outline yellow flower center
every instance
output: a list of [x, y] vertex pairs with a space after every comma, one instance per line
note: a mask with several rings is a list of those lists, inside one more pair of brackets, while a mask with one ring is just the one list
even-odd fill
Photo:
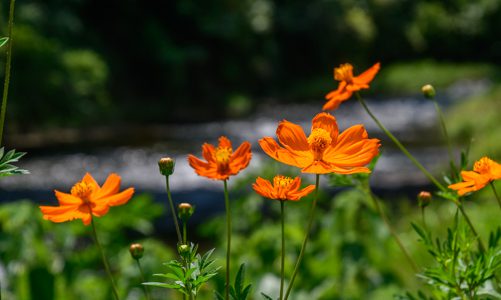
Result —
[[311, 150], [313, 151], [315, 160], [322, 160], [325, 149], [332, 143], [332, 139], [329, 132], [326, 130], [322, 128], [317, 128], [313, 129], [310, 135], [307, 140]]
[[353, 67], [351, 64], [347, 63], [345, 64], [341, 64], [340, 67], [334, 69], [334, 76], [335, 80], [340, 81], [344, 81], [349, 83], [352, 81], [353, 77]]
[[481, 159], [475, 162], [474, 167], [474, 171], [480, 174], [486, 174], [490, 172], [490, 169], [492, 164], [492, 160], [487, 157], [482, 157]]
[[230, 158], [232, 154], [232, 148], [228, 147], [217, 147], [215, 157], [216, 155], [216, 160], [219, 172], [220, 171], [224, 171], [228, 170]]
[[276, 175], [273, 180], [274, 182], [274, 186], [277, 187], [284, 188], [288, 188], [289, 186], [293, 181], [294, 180], [290, 177], [285, 176], [281, 175]]
[[89, 197], [93, 191], [93, 186], [87, 183], [82, 181], [77, 183], [72, 187], [71, 192], [72, 195], [77, 197], [81, 199], [85, 202], [89, 202]]

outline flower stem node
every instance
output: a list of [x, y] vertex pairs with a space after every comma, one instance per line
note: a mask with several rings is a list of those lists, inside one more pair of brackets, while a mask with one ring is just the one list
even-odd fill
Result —
[[179, 218], [185, 222], [189, 221], [188, 220], [193, 214], [195, 210], [195, 208], [189, 203], [180, 203], [178, 207], [178, 214]]
[[163, 157], [165, 158], [161, 158], [158, 162], [160, 173], [165, 176], [169, 176], [173, 174], [175, 166], [175, 160], [169, 157]]
[[137, 243], [133, 243], [135, 244], [131, 244], [129, 250], [132, 257], [132, 258], [137, 260], [143, 257], [144, 249], [144, 248], [141, 244]]
[[418, 199], [418, 205], [423, 208], [428, 206], [431, 202], [432, 198], [432, 196], [429, 192], [425, 191], [421, 191], [418, 195], [417, 197]]
[[434, 98], [436, 94], [435, 90], [433, 86], [429, 84], [425, 85], [421, 89], [424, 96], [429, 99], [433, 99]]

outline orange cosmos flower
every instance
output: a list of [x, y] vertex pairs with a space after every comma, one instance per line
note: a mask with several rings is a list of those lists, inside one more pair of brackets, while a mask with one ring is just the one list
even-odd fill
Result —
[[110, 174], [101, 188], [93, 177], [87, 172], [82, 180], [74, 185], [71, 190], [71, 194], [65, 193], [55, 190], [55, 195], [60, 205], [56, 207], [50, 206], [40, 206], [44, 219], [57, 223], [68, 221], [75, 219], [81, 219], [85, 225], [89, 225], [93, 215], [99, 217], [104, 216], [108, 211], [111, 206], [116, 206], [125, 204], [132, 196], [134, 192], [134, 188], [129, 188], [119, 193], [121, 177], [116, 174]]
[[319, 113], [313, 118], [312, 123], [311, 133], [308, 138], [301, 127], [285, 120], [280, 123], [277, 129], [276, 133], [281, 146], [271, 137], [265, 137], [258, 142], [266, 154], [283, 163], [301, 168], [303, 173], [308, 173], [323, 174], [332, 172], [341, 174], [368, 173], [371, 171], [364, 166], [370, 162], [374, 157], [378, 155], [378, 149], [380, 145], [378, 139], [368, 139], [368, 134], [362, 125], [356, 125], [349, 128], [339, 135], [336, 119], [331, 115], [327, 113]]
[[222, 135], [219, 139], [219, 144], [217, 148], [210, 144], [205, 143], [202, 147], [202, 154], [207, 162], [205, 162], [192, 155], [188, 155], [188, 162], [198, 175], [217, 180], [227, 180], [231, 175], [235, 175], [243, 169], [247, 167], [251, 158], [251, 146], [249, 142], [243, 142], [233, 153], [232, 145], [229, 139]]
[[310, 185], [300, 190], [301, 181], [300, 177], [293, 178], [280, 175], [276, 175], [273, 180], [273, 186], [269, 181], [262, 178], [258, 177], [253, 185], [253, 189], [259, 194], [264, 197], [283, 201], [288, 200], [293, 201], [297, 201], [310, 193], [315, 189], [315, 185]]
[[349, 99], [353, 93], [362, 89], [368, 89], [370, 83], [380, 69], [380, 63], [376, 63], [370, 68], [361, 74], [355, 77], [353, 75], [353, 67], [350, 63], [345, 63], [334, 69], [334, 79], [340, 82], [337, 90], [332, 91], [325, 96], [327, 102], [323, 105], [323, 110], [335, 110], [343, 102]]
[[462, 171], [461, 175], [463, 182], [456, 183], [448, 186], [450, 189], [457, 190], [459, 195], [461, 196], [469, 192], [480, 190], [492, 181], [501, 178], [501, 164], [498, 163], [492, 160], [487, 157], [483, 157], [474, 163], [473, 171]]

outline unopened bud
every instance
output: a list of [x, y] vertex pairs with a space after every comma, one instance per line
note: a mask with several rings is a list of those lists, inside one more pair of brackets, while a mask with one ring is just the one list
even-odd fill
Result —
[[195, 209], [194, 208], [191, 204], [187, 203], [180, 203], [178, 207], [178, 214], [179, 218], [183, 220], [185, 222], [187, 222], [189, 218], [193, 215]]
[[169, 157], [164, 157], [166, 158], [161, 158], [158, 163], [159, 167], [160, 173], [165, 176], [169, 176], [173, 174], [175, 165], [175, 160]]
[[434, 98], [436, 93], [435, 90], [433, 86], [429, 84], [422, 86], [422, 92], [425, 97], [429, 99], [433, 99]]
[[188, 245], [184, 244], [178, 246], [178, 251], [181, 256], [183, 256], [190, 252], [190, 247]]
[[421, 191], [418, 195], [417, 197], [418, 199], [418, 204], [420, 207], [424, 207], [428, 206], [431, 202], [432, 198], [432, 196], [429, 192], [425, 191]]
[[129, 250], [131, 255], [134, 259], [138, 259], [142, 258], [144, 251], [144, 249], [142, 245], [138, 243], [133, 243], [135, 244], [131, 244]]

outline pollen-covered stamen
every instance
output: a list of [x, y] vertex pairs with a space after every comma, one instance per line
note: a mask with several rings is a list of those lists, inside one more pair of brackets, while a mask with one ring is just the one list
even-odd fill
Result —
[[493, 161], [487, 157], [482, 157], [481, 159], [474, 163], [474, 171], [480, 174], [486, 174], [490, 172], [490, 169], [493, 163]]
[[311, 150], [313, 151], [314, 155], [314, 159], [318, 161], [322, 160], [325, 149], [332, 143], [332, 139], [329, 132], [326, 130], [322, 128], [317, 128], [313, 129], [310, 135], [307, 140]]
[[347, 64], [341, 64], [340, 67], [334, 69], [334, 76], [335, 80], [340, 81], [344, 81], [349, 83], [352, 82], [353, 78], [353, 67], [351, 64], [345, 63]]
[[285, 176], [281, 175], [274, 176], [273, 183], [278, 195], [279, 198], [285, 200], [287, 197], [287, 192], [289, 191], [289, 187], [292, 183], [294, 180], [290, 177]]
[[215, 153], [217, 165], [219, 171], [224, 171], [228, 170], [230, 158], [232, 154], [232, 148], [228, 147], [217, 147], [216, 150], [216, 155]]
[[77, 183], [72, 187], [71, 192], [72, 195], [77, 197], [81, 199], [85, 202], [87, 203], [89, 202], [89, 198], [93, 191], [93, 186], [83, 181]]

